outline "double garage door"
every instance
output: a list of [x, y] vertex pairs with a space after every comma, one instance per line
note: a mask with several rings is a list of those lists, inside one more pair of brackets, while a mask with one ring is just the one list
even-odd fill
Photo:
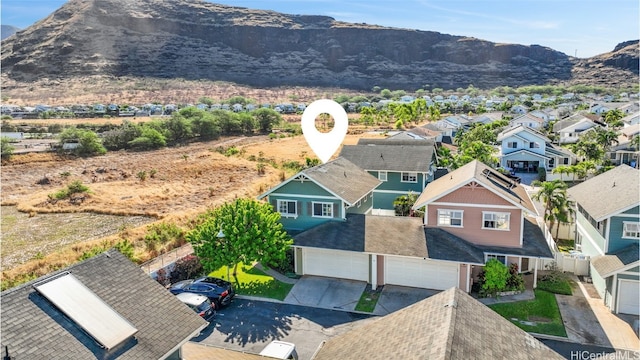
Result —
[[445, 290], [458, 285], [458, 264], [452, 263], [421, 259], [391, 256], [387, 256], [385, 263], [385, 283], [390, 284], [413, 287], [440, 290]]
[[328, 250], [316, 248], [305, 248], [303, 251], [303, 262], [304, 274], [339, 278], [365, 281], [369, 282], [369, 255], [356, 252], [333, 250]]
[[622, 313], [629, 314], [639, 315], [640, 311], [640, 284], [638, 281], [618, 279], [618, 284], [619, 288], [618, 295], [618, 313]]

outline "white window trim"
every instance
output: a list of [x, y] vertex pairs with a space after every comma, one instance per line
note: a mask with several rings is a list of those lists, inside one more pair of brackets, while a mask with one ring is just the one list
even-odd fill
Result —
[[[505, 231], [510, 231], [510, 213], [506, 212], [483, 211], [482, 214], [483, 214], [482, 223], [482, 229], [490, 230]], [[485, 227], [485, 216], [488, 215], [495, 215], [499, 216], [506, 215], [507, 219], [506, 224], [507, 224], [507, 228], [506, 229], [502, 229], [495, 227]], [[492, 220], [495, 221], [497, 224], [497, 220]]]
[[[640, 226], [640, 222], [635, 222], [623, 221], [623, 225], [622, 236], [623, 239], [636, 239], [634, 240], [640, 239]], [[634, 237], [632, 236], [627, 236], [627, 231], [626, 229], [627, 225], [636, 225], [638, 228], [639, 229], [635, 232], [639, 234], [639, 236]]]
[[388, 172], [386, 171], [379, 171], [378, 174], [378, 180], [385, 182], [388, 181]]
[[[284, 199], [277, 199], [277, 209], [281, 216], [281, 217], [288, 218], [292, 218], [296, 219], [298, 216], [298, 202], [294, 200]], [[294, 214], [288, 213], [284, 213], [280, 211], [280, 207], [282, 203], [288, 203], [292, 201], [295, 205], [295, 212]], [[287, 208], [288, 210], [288, 205]]]
[[[404, 183], [417, 183], [418, 181], [418, 173], [416, 172], [401, 172], [401, 182]], [[406, 173], [408, 178], [412, 176], [416, 179], [414, 180], [404, 180], [404, 176]]]
[[[485, 257], [485, 264], [491, 259], [495, 259], [501, 262], [502, 263], [506, 266], [507, 266], [507, 263], [508, 259], [506, 255], [494, 254], [486, 254]], [[501, 260], [497, 258], [499, 257], [504, 257], [504, 262], [500, 261]]]
[[[334, 204], [330, 202], [312, 202], [312, 217], [317, 218], [334, 218], [333, 209]], [[330, 210], [331, 214], [330, 216], [316, 215], [315, 212], [315, 206], [316, 204], [327, 205], [329, 205]]]
[[[463, 228], [464, 223], [463, 225], [464, 211], [462, 210], [442, 209], [438, 209], [437, 217], [436, 222], [437, 226], [446, 227]], [[440, 222], [440, 217], [442, 212], [449, 212], [447, 213], [458, 212], [460, 213], [460, 225], [442, 224]], [[458, 219], [453, 217], [452, 217], [450, 213], [449, 220], [450, 219]]]
[[[518, 144], [517, 141], [507, 141], [507, 148], [512, 149], [516, 149], [518, 148]], [[511, 146], [512, 145], [514, 146]]]

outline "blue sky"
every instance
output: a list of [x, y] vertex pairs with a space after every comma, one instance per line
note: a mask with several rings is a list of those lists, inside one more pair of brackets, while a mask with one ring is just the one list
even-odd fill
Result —
[[[621, 42], [640, 38], [640, 1], [636, 0], [417, 0], [395, 1], [391, 0], [228, 0], [215, 2], [243, 7], [272, 10], [291, 14], [326, 15], [342, 21], [375, 24], [386, 26], [434, 31], [448, 34], [474, 37], [494, 42], [511, 43], [526, 45], [536, 44], [549, 47], [572, 56], [588, 57], [610, 51]], [[66, 0], [0, 0], [1, 23], [24, 28], [47, 16], [61, 6]]]

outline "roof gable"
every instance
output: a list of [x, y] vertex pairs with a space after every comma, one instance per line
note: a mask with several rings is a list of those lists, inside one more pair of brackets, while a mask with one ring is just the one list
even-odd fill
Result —
[[335, 359], [369, 359], [373, 357], [383, 359], [391, 358], [410, 359], [500, 359], [504, 358], [517, 359], [543, 358], [548, 359], [562, 359], [561, 356], [515, 325], [459, 289], [452, 288], [345, 333], [331, 338], [317, 351], [314, 360]]
[[477, 160], [471, 162], [428, 184], [413, 206], [414, 209], [418, 209], [472, 182], [474, 182], [494, 193], [513, 205], [520, 208], [525, 211], [535, 215], [537, 213], [533, 204], [526, 191], [522, 185], [514, 182], [495, 170]]
[[295, 180], [306, 179], [310, 180], [320, 187], [336, 197], [341, 199], [349, 206], [355, 203], [378, 186], [382, 182], [343, 157], [339, 157], [329, 162], [304, 170], [257, 197], [261, 199], [265, 197]]
[[[183, 304], [170, 293], [119, 252], [112, 250], [55, 273], [3, 292], [0, 297], [2, 314], [1, 319], [3, 345], [8, 347], [9, 353], [17, 358], [42, 359], [60, 358], [73, 359], [105, 358], [134, 359], [158, 359], [169, 355], [204, 328], [208, 324], [194, 312]], [[108, 351], [103, 348], [66, 316], [55, 306], [33, 288], [33, 284], [61, 273], [68, 271], [114, 310], [134, 325], [138, 330], [135, 336], [112, 350]]]
[[520, 133], [525, 132], [536, 138], [545, 142], [551, 142], [551, 140], [538, 131], [524, 125], [520, 124], [513, 127], [504, 130], [497, 136], [497, 141], [502, 141], [510, 136], [516, 135], [521, 136]]

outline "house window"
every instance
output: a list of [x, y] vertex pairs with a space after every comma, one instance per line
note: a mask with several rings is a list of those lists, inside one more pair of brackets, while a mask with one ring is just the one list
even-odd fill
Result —
[[507, 147], [510, 148], [517, 148], [517, 142], [507, 142]]
[[333, 203], [326, 203], [314, 202], [313, 205], [313, 217], [318, 217], [329, 218], [333, 217]]
[[529, 145], [529, 148], [540, 148], [540, 147], [539, 143], [535, 142], [531, 142]]
[[379, 171], [378, 174], [378, 179], [381, 181], [387, 181], [387, 171]]
[[564, 165], [568, 165], [569, 163], [569, 158], [563, 158], [563, 163]]
[[625, 238], [640, 239], [640, 223], [636, 222], [623, 222], [623, 236], [621, 237]]
[[483, 212], [483, 224], [482, 229], [509, 230], [509, 225], [510, 215], [509, 213], [487, 212]]
[[459, 210], [438, 210], [438, 225], [443, 226], [462, 227], [462, 221], [463, 211]]
[[277, 200], [277, 208], [279, 213], [284, 217], [296, 217], [297, 215], [297, 203], [296, 201], [288, 200]]
[[417, 183], [417, 173], [415, 172], [402, 172], [401, 175], [401, 182], [410, 183]]
[[487, 254], [486, 257], [488, 262], [491, 259], [495, 259], [502, 263], [502, 264], [506, 265], [506, 256], [502, 255]]

